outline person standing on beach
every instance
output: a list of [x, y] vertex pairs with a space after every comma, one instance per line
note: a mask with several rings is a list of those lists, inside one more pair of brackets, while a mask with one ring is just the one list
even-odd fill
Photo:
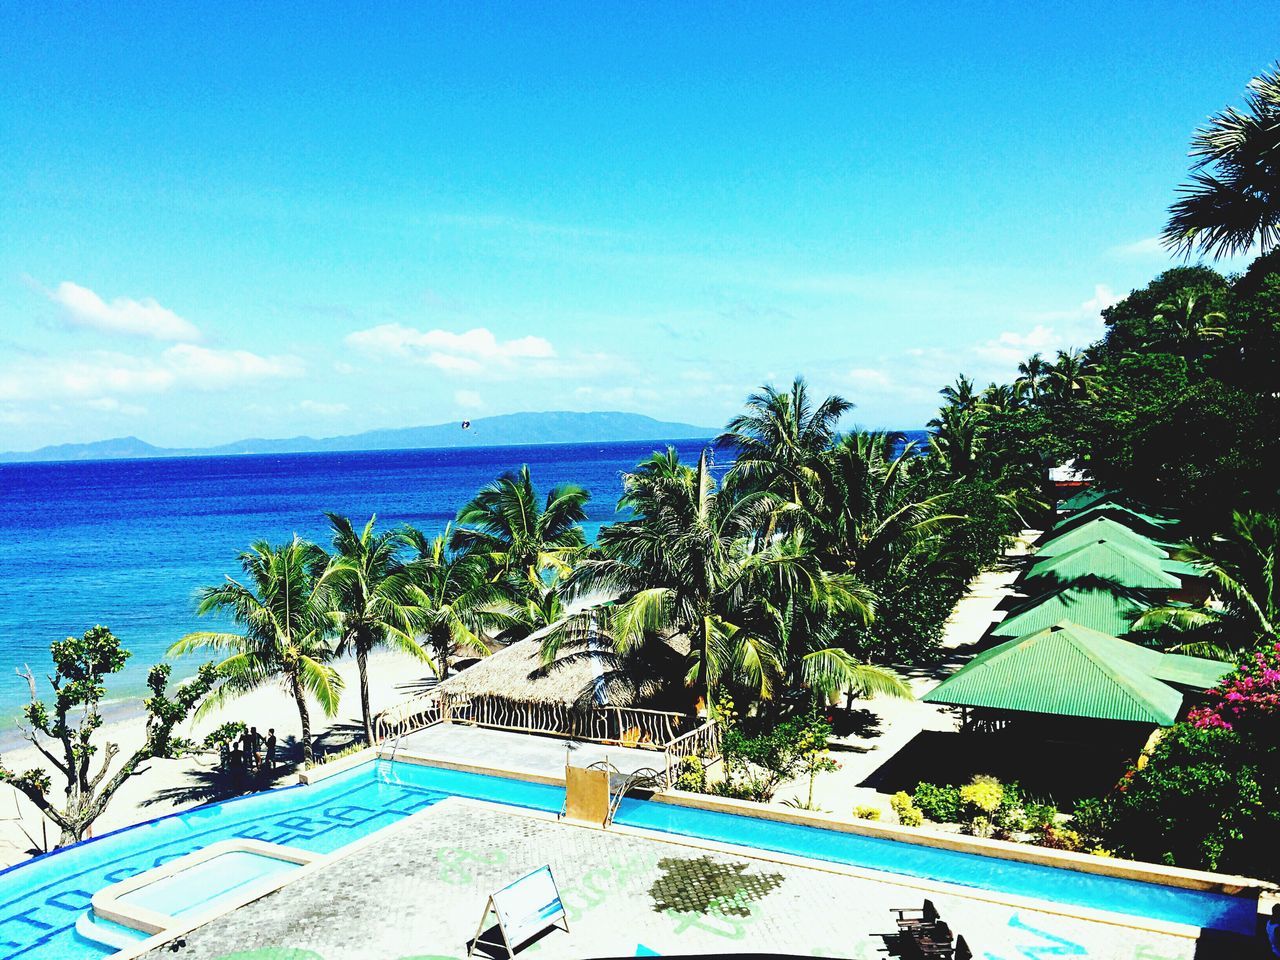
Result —
[[268, 772], [274, 772], [275, 762], [275, 757], [277, 746], [277, 739], [275, 733], [274, 728], [269, 728], [266, 740], [265, 765]]
[[246, 773], [250, 773], [254, 772], [254, 767], [255, 753], [253, 747], [253, 735], [250, 729], [246, 729], [241, 738], [240, 746]]

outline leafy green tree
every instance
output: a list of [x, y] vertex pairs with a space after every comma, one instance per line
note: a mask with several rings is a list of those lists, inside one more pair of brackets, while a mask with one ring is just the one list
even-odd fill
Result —
[[569, 572], [573, 560], [586, 546], [580, 523], [586, 518], [585, 507], [590, 495], [585, 489], [572, 484], [561, 484], [552, 488], [541, 503], [526, 464], [516, 473], [506, 473], [480, 491], [459, 511], [451, 542], [452, 549], [485, 556], [498, 576], [506, 579], [518, 590], [547, 571], [563, 575]]
[[398, 555], [410, 543], [403, 531], [374, 532], [376, 517], [372, 517], [358, 533], [347, 517], [334, 513], [327, 513], [332, 532], [333, 557], [327, 577], [338, 616], [338, 641], [335, 652], [339, 656], [354, 654], [358, 670], [362, 717], [366, 743], [373, 744], [372, 714], [369, 700], [368, 657], [376, 649], [387, 646], [429, 663], [431, 657], [419, 644], [415, 635], [415, 625], [419, 612], [411, 592], [413, 577]]
[[816, 404], [810, 399], [805, 379], [796, 377], [789, 391], [779, 391], [770, 384], [747, 398], [745, 411], [731, 419], [717, 443], [734, 450], [735, 461], [725, 482], [731, 487], [772, 492], [796, 504], [806, 505], [818, 481], [818, 461], [834, 440], [841, 417], [853, 408], [851, 403], [832, 394]]
[[[677, 634], [691, 642], [684, 681], [711, 704], [724, 684], [740, 686], [762, 700], [773, 699], [780, 681], [790, 674], [807, 672], [826, 690], [858, 682], [858, 664], [840, 648], [813, 649], [799, 644], [780, 650], [777, 619], [760, 600], [767, 599], [775, 612], [791, 604], [832, 616], [872, 616], [871, 600], [852, 577], [825, 572], [801, 533], [764, 538], [761, 533], [786, 502], [776, 494], [760, 490], [736, 495], [716, 488], [703, 452], [696, 469], [681, 463], [674, 449], [654, 456], [625, 477], [621, 507], [631, 510], [634, 518], [602, 529], [599, 539], [600, 557], [581, 561], [567, 585], [573, 595], [607, 597], [566, 621], [546, 642], [548, 657], [563, 643], [597, 635], [607, 637], [620, 655]], [[782, 656], [796, 657], [803, 665], [792, 671]]]
[[[62, 801], [52, 799], [53, 783], [48, 769], [37, 767], [16, 774], [0, 763], [0, 781], [20, 790], [61, 832], [58, 847], [81, 841], [129, 777], [145, 772], [142, 765], [154, 758], [175, 758], [197, 748], [194, 743], [173, 733], [218, 683], [218, 673], [210, 663], [202, 666], [195, 676], [170, 693], [168, 686], [170, 667], [166, 664], [153, 665], [146, 680], [151, 694], [146, 700], [146, 734], [144, 742], [113, 772], [112, 767], [120, 746], [110, 740], [100, 747], [94, 740], [103, 723], [100, 706], [106, 694], [106, 679], [122, 670], [130, 655], [107, 627], [95, 626], [79, 637], [69, 637], [50, 646], [55, 671], [48, 679], [54, 695], [52, 709], [38, 698], [36, 678], [28, 671], [31, 701], [24, 710], [26, 737], [64, 781]], [[94, 766], [100, 752], [101, 762]]]
[[[510, 621], [502, 612], [512, 601], [509, 592], [489, 578], [490, 557], [483, 554], [451, 550], [449, 530], [434, 538], [410, 527], [405, 534], [416, 555], [409, 565], [411, 582], [410, 596], [415, 605], [415, 626], [425, 636], [427, 645], [435, 658], [433, 668], [441, 681], [449, 675], [449, 656], [456, 648], [480, 656], [488, 655], [487, 630], [500, 628]], [[531, 577], [537, 578], [536, 567], [531, 567]]]
[[1205, 341], [1219, 339], [1225, 335], [1226, 315], [1223, 311], [1212, 309], [1210, 298], [1202, 291], [1185, 288], [1168, 301], [1159, 305], [1158, 312], [1153, 319], [1154, 323], [1167, 327], [1171, 350], [1198, 360], [1204, 352]]
[[1181, 197], [1174, 203], [1162, 237], [1168, 247], [1188, 255], [1197, 249], [1216, 257], [1246, 253], [1256, 242], [1264, 254], [1274, 248], [1280, 238], [1280, 134], [1280, 70], [1272, 69], [1249, 81], [1245, 110], [1229, 107], [1214, 116], [1193, 136], [1190, 153], [1194, 160], [1189, 183], [1180, 188]]
[[337, 714], [343, 683], [331, 663], [336, 651], [332, 640], [342, 620], [334, 606], [334, 589], [327, 555], [318, 546], [297, 538], [278, 547], [261, 540], [239, 556], [248, 585], [229, 578], [226, 583], [201, 589], [197, 614], [226, 613], [244, 632], [238, 633], [204, 631], [187, 634], [170, 648], [170, 654], [179, 655], [208, 648], [227, 654], [217, 668], [225, 680], [202, 705], [201, 711], [223, 705], [232, 698], [267, 685], [279, 685], [294, 700], [299, 714], [304, 764], [313, 760], [308, 697], [314, 698], [327, 717]]
[[1181, 649], [1201, 655], [1235, 658], [1248, 651], [1273, 647], [1280, 639], [1280, 517], [1253, 512], [1235, 512], [1229, 533], [1196, 538], [1175, 552], [1175, 557], [1199, 565], [1213, 585], [1214, 597], [1202, 605], [1158, 606], [1144, 612], [1137, 622], [1138, 629], [1160, 629]]
[[1039, 400], [1041, 393], [1050, 371], [1050, 365], [1043, 358], [1041, 354], [1037, 352], [1026, 360], [1018, 364], [1018, 376], [1014, 384], [1015, 391], [1033, 403]]

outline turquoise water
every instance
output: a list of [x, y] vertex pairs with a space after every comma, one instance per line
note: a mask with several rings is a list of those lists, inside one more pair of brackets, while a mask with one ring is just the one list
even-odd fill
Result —
[[301, 864], [261, 853], [248, 851], [228, 851], [193, 865], [176, 874], [164, 877], [119, 897], [119, 902], [178, 918], [213, 909], [232, 900], [246, 890], [299, 869]]
[[[223, 839], [249, 838], [328, 853], [453, 795], [552, 812], [562, 809], [563, 788], [405, 763], [376, 761], [345, 771], [317, 785], [272, 791], [198, 808], [117, 832], [0, 872], [0, 960], [100, 960], [112, 951], [78, 936], [73, 927], [95, 891]], [[1248, 900], [1012, 862], [814, 828], [627, 799], [618, 812], [617, 823], [744, 845], [1065, 903], [1212, 928], [1252, 932], [1255, 906]]]

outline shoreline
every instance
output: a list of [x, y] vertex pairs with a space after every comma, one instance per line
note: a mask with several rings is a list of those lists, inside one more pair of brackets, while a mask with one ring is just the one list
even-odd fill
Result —
[[[291, 779], [294, 766], [282, 765], [274, 780], [244, 784], [245, 790], [228, 790], [225, 779], [216, 773], [216, 758], [200, 752], [177, 760], [150, 760], [120, 788], [92, 829], [96, 835], [251, 790], [265, 789]], [[245, 695], [195, 722], [188, 721], [177, 730], [198, 740], [224, 722], [239, 720], [257, 728], [263, 735], [274, 726], [286, 757], [294, 750], [300, 724], [295, 704], [278, 686], [270, 685]], [[59, 832], [14, 788], [0, 783], [0, 868], [26, 860], [34, 853], [33, 843], [55, 843]], [[429, 665], [393, 651], [378, 651], [370, 656], [368, 667], [371, 709], [375, 713], [435, 682]], [[345, 658], [334, 663], [345, 684], [335, 717], [325, 718], [311, 703], [312, 742], [320, 750], [333, 753], [363, 738], [357, 668], [353, 658]], [[141, 700], [117, 700], [94, 741], [98, 743], [114, 742], [121, 748], [112, 770], [145, 740], [145, 716]], [[35, 767], [52, 769], [28, 741], [19, 739], [10, 747], [17, 729], [0, 734], [0, 755], [9, 770], [20, 771]], [[60, 797], [59, 776], [55, 771], [52, 793]]]

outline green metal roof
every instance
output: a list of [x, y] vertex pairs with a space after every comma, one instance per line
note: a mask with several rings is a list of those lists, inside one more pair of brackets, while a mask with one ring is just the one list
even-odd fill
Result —
[[1119, 544], [1104, 540], [1097, 540], [1080, 546], [1058, 555], [1047, 557], [1033, 565], [1027, 575], [1028, 580], [1041, 580], [1066, 585], [1089, 576], [1102, 578], [1122, 587], [1133, 589], [1177, 589], [1182, 585], [1177, 576], [1163, 568], [1164, 563], [1173, 563], [1137, 553]]
[[1122, 496], [1116, 491], [1099, 488], [1088, 488], [1079, 491], [1058, 503], [1056, 508], [1059, 513], [1067, 513], [1084, 509], [1100, 502], [1114, 500]]
[[1036, 546], [1036, 555], [1041, 557], [1059, 555], [1086, 543], [1104, 540], [1116, 543], [1140, 554], [1163, 559], [1168, 558], [1169, 552], [1162, 544], [1108, 517], [1100, 516], [1067, 530]]
[[1182, 693], [1167, 681], [1182, 683], [1194, 676], [1193, 686], [1209, 687], [1232, 668], [1225, 664], [1180, 656], [1172, 663], [1170, 656], [1065, 620], [1053, 626], [1001, 644], [979, 655], [923, 697], [926, 702], [1108, 720], [1121, 720], [1168, 726], [1175, 722], [1182, 705]]
[[1136, 617], [1154, 605], [1154, 601], [1141, 591], [1131, 590], [1094, 577], [1087, 577], [1075, 582], [1061, 586], [1021, 604], [992, 630], [993, 635], [1005, 637], [1021, 637], [1066, 620], [1114, 636], [1120, 636], [1131, 631]]
[[1077, 511], [1055, 523], [1053, 529], [1057, 532], [1065, 532], [1099, 517], [1107, 517], [1138, 531], [1156, 536], [1167, 535], [1179, 521], [1173, 518], [1156, 513], [1147, 508], [1140, 510], [1120, 503], [1105, 501]]

